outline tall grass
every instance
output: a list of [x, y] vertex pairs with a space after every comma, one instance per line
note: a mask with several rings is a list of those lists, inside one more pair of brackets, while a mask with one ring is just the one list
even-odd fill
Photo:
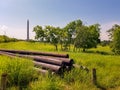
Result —
[[[12, 42], [8, 43], [2, 43], [0, 44], [0, 48], [8, 49], [27, 50], [31, 50], [48, 52], [67, 53], [71, 56], [69, 57], [75, 59], [75, 63], [88, 67], [90, 70], [90, 72], [88, 74], [86, 71], [78, 69], [74, 69], [70, 72], [66, 72], [63, 78], [56, 76], [50, 76], [52, 77], [46, 76], [39, 76], [39, 79], [30, 83], [28, 88], [26, 89], [31, 90], [100, 90], [96, 86], [91, 83], [91, 70], [92, 68], [96, 68], [97, 72], [97, 82], [100, 87], [112, 90], [119, 90], [120, 84], [120, 56], [117, 56], [113, 55], [108, 46], [106, 47], [98, 46], [98, 48], [94, 48], [87, 50], [87, 52], [86, 53], [80, 52], [79, 51], [73, 52], [72, 50], [68, 52], [64, 52], [59, 50], [60, 51], [55, 51], [53, 46], [49, 44], [47, 44], [36, 42], [19, 42], [13, 43], [15, 42]], [[3, 70], [5, 64], [3, 64], [3, 66], [0, 66], [0, 69]], [[24, 75], [23, 77], [21, 76], [21, 78], [24, 78]], [[4, 62], [0, 62], [1, 63], [6, 63]], [[30, 65], [25, 65], [28, 66], [32, 66]], [[11, 71], [12, 71], [12, 67], [10, 66], [11, 67]], [[8, 62], [10, 60], [9, 58]], [[25, 70], [21, 71], [24, 72], [24, 71]], [[24, 73], [20, 74], [22, 75]], [[20, 67], [22, 67], [21, 65]], [[1, 70], [0, 72], [2, 72]], [[60, 46], [59, 47], [60, 49]]]
[[30, 84], [29, 90], [99, 90], [98, 88], [91, 83], [89, 82], [91, 82], [90, 78], [90, 74], [85, 71], [77, 69], [73, 69], [72, 71], [68, 72], [67, 72], [63, 75], [65, 76], [61, 78], [61, 77], [54, 75], [52, 75], [52, 76], [48, 74], [49, 75], [43, 76], [39, 76], [39, 77], [38, 81], [32, 82]]
[[29, 60], [18, 58], [11, 58], [3, 56], [0, 56], [0, 76], [2, 73], [6, 73], [8, 74], [7, 79], [8, 79], [7, 81], [7, 85], [10, 86], [15, 86], [26, 87], [29, 83], [33, 77], [34, 76], [33, 63], [32, 64], [31, 60]]

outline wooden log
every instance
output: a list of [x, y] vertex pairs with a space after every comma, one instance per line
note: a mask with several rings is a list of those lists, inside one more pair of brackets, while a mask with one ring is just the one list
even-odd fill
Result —
[[65, 66], [65, 63], [62, 61], [55, 59], [51, 57], [47, 58], [49, 57], [36, 56], [26, 55], [18, 55], [18, 56], [34, 59], [32, 60], [45, 63], [52, 64], [61, 66]]
[[19, 57], [33, 59], [35, 61], [46, 63], [51, 64], [57, 65], [65, 67], [65, 63], [62, 61], [50, 58], [43, 57], [37, 56], [23, 55], [11, 53], [7, 52], [2, 52], [4, 51], [1, 52], [0, 50], [0, 54], [9, 56], [10, 57], [16, 57], [14, 56]]
[[73, 59], [65, 58], [64, 58], [52, 57], [58, 60], [62, 61], [68, 66], [72, 66], [74, 64], [74, 60]]
[[0, 49], [0, 51], [8, 52], [21, 54], [34, 55], [38, 55], [49, 56], [58, 57], [69, 58], [69, 55], [67, 54], [58, 54], [54, 53], [42, 52], [29, 51], [19, 50], [10, 50]]
[[40, 66], [42, 68], [47, 69], [54, 72], [59, 73], [61, 73], [63, 68], [61, 66], [53, 65], [45, 63], [33, 61], [34, 65], [36, 66]]
[[[39, 62], [33, 61], [33, 62], [35, 66], [39, 66], [46, 69], [53, 71], [57, 73], [61, 73], [63, 71], [64, 67], [62, 66], [54, 65], [41, 62]], [[18, 57], [16, 55], [11, 53], [5, 52], [0, 52], [0, 54], [9, 56], [13, 58]], [[18, 56], [21, 57], [23, 56]]]
[[51, 73], [53, 76], [54, 72], [50, 72], [47, 70], [39, 68], [34, 67], [34, 68], [38, 73], [39, 74], [43, 74], [44, 75], [50, 73]]
[[[34, 59], [36, 61], [40, 61], [42, 58], [43, 62], [46, 61], [47, 61], [52, 64], [61, 65], [63, 64], [64, 66], [64, 64], [68, 66], [73, 66], [71, 65], [75, 62], [74, 61], [73, 59], [65, 58], [60, 58], [56, 57], [58, 58], [54, 57], [52, 57], [48, 56], [50, 57], [46, 56], [37, 56], [29, 55], [25, 55], [21, 54], [23, 55], [20, 54], [20, 56], [24, 56], [29, 58], [30, 57]], [[19, 56], [19, 55], [18, 54], [18, 56]]]
[[38, 68], [34, 67], [35, 70], [40, 74], [47, 74], [48, 72], [49, 71]]
[[4, 55], [12, 58], [15, 58], [16, 55], [11, 53], [0, 51], [0, 55]]

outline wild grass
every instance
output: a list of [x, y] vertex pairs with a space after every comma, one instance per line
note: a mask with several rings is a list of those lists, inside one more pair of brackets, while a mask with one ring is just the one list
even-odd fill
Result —
[[[79, 51], [73, 52], [72, 48], [71, 51], [67, 52], [64, 52], [60, 50], [60, 45], [58, 51], [55, 51], [54, 46], [47, 44], [36, 42], [27, 42], [21, 41], [23, 42], [16, 42], [2, 43], [0, 44], [0, 48], [5, 49], [9, 49], [26, 50], [30, 50], [46, 52], [66, 53], [70, 54], [70, 58], [73, 58], [75, 62], [76, 63], [87, 67], [91, 70], [90, 71], [88, 74], [85, 70], [78, 69], [74, 69], [70, 72], [66, 72], [63, 79], [57, 75], [58, 76], [48, 76], [50, 75], [42, 76], [40, 75], [38, 80], [33, 82], [29, 83], [28, 88], [25, 89], [27, 90], [100, 90], [96, 86], [91, 83], [91, 72], [92, 68], [96, 68], [97, 72], [97, 82], [99, 87], [110, 90], [119, 90], [120, 84], [120, 56], [114, 55], [113, 54], [110, 50], [109, 46], [104, 47], [100, 46], [97, 47], [99, 48], [93, 48], [86, 51], [88, 52], [84, 53]], [[30, 70], [26, 71], [23, 70], [21, 74], [19, 75], [23, 75], [24, 73], [29, 73]], [[1, 67], [5, 67], [4, 64], [0, 64], [1, 65], [0, 68], [2, 71], [0, 71], [1, 73], [4, 69]], [[16, 64], [8, 67], [12, 67], [11, 68], [11, 71], [15, 69], [13, 67], [18, 64]], [[12, 89], [10, 90], [17, 90], [17, 87], [12, 87]], [[27, 77], [28, 74], [25, 77], [23, 76], [20, 77], [21, 79]], [[9, 62], [10, 62], [11, 59], [5, 59]], [[32, 66], [31, 63], [30, 65], [26, 65], [26, 67], [28, 66]], [[6, 62], [1, 61], [0, 63], [4, 63]], [[14, 74], [12, 75], [11, 73], [11, 76], [14, 76]], [[22, 67], [22, 65], [18, 66], [21, 67]], [[0, 58], [0, 59], [4, 57], [0, 57]], [[16, 72], [17, 74], [17, 71], [13, 71]], [[4, 58], [6, 58], [5, 56]], [[16, 63], [15, 61], [14, 63]]]
[[15, 86], [26, 87], [32, 79], [34, 75], [35, 71], [34, 73], [33, 66], [33, 64], [31, 60], [29, 60], [18, 58], [12, 58], [4, 56], [0, 56], [0, 76], [2, 73], [6, 73], [8, 74], [7, 77], [7, 86], [12, 87], [10, 86]]

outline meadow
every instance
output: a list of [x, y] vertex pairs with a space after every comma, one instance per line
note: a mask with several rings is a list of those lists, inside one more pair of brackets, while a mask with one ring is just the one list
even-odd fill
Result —
[[[4, 43], [0, 43], [0, 49], [8, 49], [25, 50], [29, 50], [47, 52], [64, 53], [68, 53], [70, 57], [70, 58], [74, 59], [75, 63], [81, 65], [88, 67], [90, 71], [88, 74], [85, 70], [79, 69], [74, 69], [69, 72], [65, 72], [64, 77], [64, 78], [57, 75], [51, 75], [49, 74], [44, 76], [42, 75], [37, 75], [37, 74], [33, 69], [33, 67], [32, 60], [17, 58], [12, 58], [0, 55], [0, 74], [4, 72], [7, 72], [9, 75], [8, 79], [9, 81], [8, 86], [8, 90], [19, 90], [19, 87], [22, 86], [23, 82], [28, 85], [22, 90], [120, 90], [120, 56], [116, 55], [113, 54], [110, 49], [109, 46], [101, 47], [103, 46], [98, 46], [97, 48], [93, 48], [88, 50], [84, 53], [80, 51], [73, 52], [72, 48], [71, 51], [61, 51], [59, 45], [59, 50], [57, 51], [55, 50], [53, 45], [45, 43], [35, 42], [30, 42], [20, 41], [18, 42], [12, 42]], [[97, 82], [98, 86], [92, 84], [91, 79], [91, 72], [92, 68], [96, 68], [97, 72]], [[38, 77], [37, 78], [37, 79], [34, 78]]]

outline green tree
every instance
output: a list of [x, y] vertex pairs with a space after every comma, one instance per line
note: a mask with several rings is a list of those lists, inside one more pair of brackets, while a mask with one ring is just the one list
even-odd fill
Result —
[[112, 51], [116, 54], [120, 54], [120, 25], [115, 24], [112, 28], [108, 30], [111, 41], [112, 39], [111, 47]]
[[59, 36], [59, 32], [60, 28], [59, 27], [47, 26], [45, 27], [46, 35], [46, 40], [48, 41], [55, 46], [55, 49], [58, 50]]
[[67, 48], [68, 46], [70, 51], [70, 44], [73, 44], [74, 42], [74, 38], [76, 34], [76, 27], [78, 27], [82, 26], [82, 22], [79, 18], [78, 20], [73, 21], [69, 23], [64, 27], [64, 31], [65, 31], [67, 36], [66, 37], [64, 44], [64, 45], [67, 50]]
[[63, 50], [63, 46], [65, 42], [66, 37], [67, 39], [67, 34], [66, 30], [62, 28], [62, 29], [58, 27], [57, 29], [58, 31], [59, 42], [61, 46], [61, 50]]
[[35, 32], [35, 39], [36, 39], [43, 42], [45, 38], [46, 34], [45, 36], [45, 32], [42, 27], [42, 26], [37, 25], [37, 26], [34, 27], [33, 32]]
[[101, 26], [99, 24], [96, 24], [89, 26], [90, 27], [86, 26], [77, 27], [77, 32], [74, 44], [75, 49], [76, 48], [83, 48], [83, 52], [85, 52], [85, 50], [89, 48], [96, 47], [98, 43], [100, 34], [100, 30], [99, 26]]

